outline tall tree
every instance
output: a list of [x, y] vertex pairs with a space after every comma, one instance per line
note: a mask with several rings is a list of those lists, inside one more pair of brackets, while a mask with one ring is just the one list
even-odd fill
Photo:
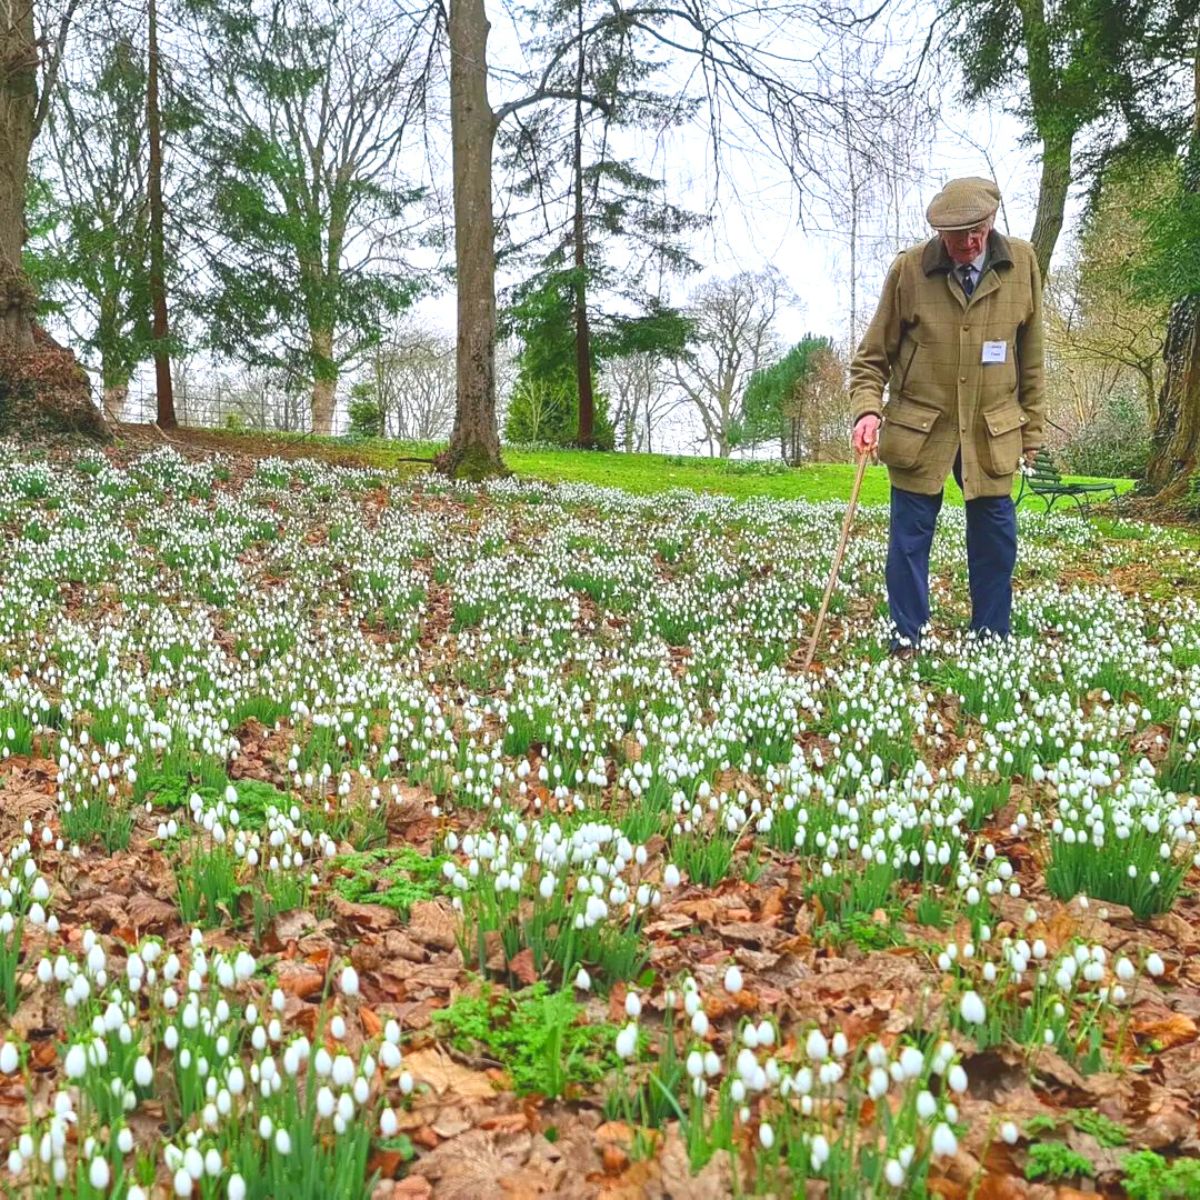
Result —
[[[659, 55], [678, 70], [680, 105], [699, 100], [720, 170], [722, 143], [732, 126], [739, 126], [747, 142], [774, 156], [801, 187], [813, 172], [813, 144], [827, 137], [837, 109], [813, 82], [815, 66], [803, 45], [788, 55], [766, 33], [788, 25], [809, 28], [813, 9], [805, 0], [785, 0], [768, 11], [756, 0], [692, 0], [664, 7], [658, 0], [614, 0], [580, 30], [578, 21], [563, 26], [514, 84], [515, 97], [493, 110], [488, 100], [487, 18], [482, 0], [448, 0], [459, 312], [459, 389], [454, 432], [439, 465], [444, 472], [481, 474], [504, 471], [495, 430], [495, 247], [491, 184], [491, 153], [496, 130], [506, 118], [546, 103], [575, 103], [579, 89], [564, 92], [554, 81], [559, 66], [576, 61], [579, 37], [589, 40], [612, 28], [624, 31], [634, 55], [646, 60]], [[880, 79], [878, 87], [895, 86]]]
[[502, 471], [496, 411], [496, 345], [495, 234], [493, 212], [492, 157], [498, 117], [488, 99], [487, 41], [490, 27], [482, 0], [449, 0], [450, 95], [457, 306], [457, 388], [455, 421], [448, 447], [438, 459], [438, 467], [449, 475], [476, 478]]
[[1066, 389], [1071, 395], [1074, 428], [1084, 428], [1117, 385], [1132, 384], [1141, 395], [1149, 425], [1156, 423], [1163, 370], [1162, 358], [1169, 303], [1159, 295], [1146, 296], [1130, 273], [1130, 264], [1146, 257], [1147, 231], [1140, 213], [1173, 200], [1177, 180], [1173, 164], [1162, 162], [1113, 162], [1105, 172], [1075, 247], [1047, 284], [1046, 310], [1048, 343], [1052, 365], [1065, 379]]
[[1179, 158], [1176, 183], [1166, 203], [1148, 211], [1149, 243], [1138, 274], [1146, 294], [1171, 302], [1164, 349], [1165, 369], [1145, 480], [1147, 490], [1165, 500], [1176, 499], [1186, 491], [1200, 463], [1200, 22], [1193, 23], [1193, 121]]
[[46, 27], [38, 30], [33, 0], [20, 0], [6, 5], [0, 16], [0, 60], [5, 65], [0, 75], [0, 347], [18, 351], [32, 349], [36, 297], [23, 267], [22, 253], [26, 235], [25, 207], [29, 180], [29, 161], [34, 142], [47, 116], [67, 37], [79, 0], [67, 0], [56, 16], [49, 13]]
[[774, 268], [756, 274], [743, 272], [727, 280], [716, 280], [704, 285], [693, 295], [687, 311], [696, 331], [693, 343], [674, 363], [675, 380], [701, 420], [709, 453], [726, 459], [745, 436], [746, 388], [753, 376], [778, 356], [778, 341], [774, 323], [787, 294], [782, 277]]
[[[1161, 126], [1162, 113], [1179, 109], [1175, 89], [1182, 42], [1190, 44], [1198, 0], [940, 0], [942, 25], [935, 24], [924, 45], [928, 48], [945, 27], [949, 29], [949, 44], [961, 62], [967, 101], [1013, 98], [1015, 110], [1040, 148], [1040, 177], [1037, 208], [1031, 238], [1045, 279], [1061, 231], [1067, 197], [1072, 183], [1094, 178], [1094, 170], [1127, 127]], [[934, 69], [940, 69], [940, 57], [931, 56]]]
[[500, 141], [509, 152], [504, 162], [519, 169], [513, 194], [534, 197], [542, 232], [533, 245], [548, 244], [531, 287], [554, 287], [553, 277], [560, 272], [569, 274], [575, 386], [578, 421], [574, 441], [582, 447], [596, 446], [594, 380], [598, 365], [593, 342], [603, 343], [614, 328], [637, 316], [652, 317], [665, 331], [664, 276], [688, 274], [699, 267], [688, 251], [688, 238], [708, 224], [707, 219], [675, 205], [666, 197], [663, 180], [650, 176], [617, 149], [635, 130], [656, 139], [695, 116], [697, 104], [654, 86], [662, 83], [661, 63], [639, 53], [633, 28], [602, 20], [609, 6], [596, 0], [559, 0], [531, 11], [544, 36], [534, 43], [549, 59], [568, 22], [575, 30], [574, 53], [549, 74], [549, 87], [573, 98], [569, 106], [546, 107], [538, 121], [522, 121]]
[[149, 290], [152, 312], [152, 332], [156, 382], [156, 423], [162, 428], [174, 428], [177, 422], [174, 404], [168, 339], [170, 330], [167, 304], [165, 226], [163, 188], [163, 144], [162, 117], [159, 90], [160, 66], [158, 35], [157, 0], [148, 0], [146, 100], [146, 129], [148, 142]]
[[29, 246], [43, 292], [57, 298], [56, 307], [84, 361], [99, 371], [105, 410], [112, 419], [121, 419], [131, 376], [149, 351], [151, 336], [147, 267], [148, 255], [146, 119], [146, 64], [132, 30], [112, 20], [94, 55], [74, 57], [59, 75], [37, 168], [42, 181], [44, 216], [31, 231]]
[[285, 368], [310, 382], [313, 432], [331, 433], [338, 378], [344, 367], [377, 343], [387, 319], [402, 311], [419, 291], [418, 279], [399, 254], [410, 238], [413, 205], [422, 192], [399, 175], [399, 147], [413, 114], [423, 102], [420, 65], [413, 62], [423, 31], [403, 13], [344, 0], [190, 0], [203, 22], [205, 62], [213, 80], [206, 157], [211, 180], [212, 239], [208, 265], [216, 284], [208, 311], [214, 347], [247, 364]]
[[808, 459], [816, 462], [824, 457], [828, 428], [836, 425], [841, 445], [845, 443], [844, 433], [849, 420], [845, 372], [829, 338], [806, 335], [785, 356], [755, 373], [746, 385], [743, 422], [745, 439], [750, 442], [778, 438], [782, 458], [794, 466]]

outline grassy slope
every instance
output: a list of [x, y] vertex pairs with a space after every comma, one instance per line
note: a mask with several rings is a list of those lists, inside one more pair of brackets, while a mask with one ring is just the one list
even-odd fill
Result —
[[[729, 495], [740, 498], [761, 497], [814, 500], [846, 500], [852, 484], [854, 468], [851, 464], [822, 464], [789, 470], [778, 463], [721, 460], [692, 456], [506, 448], [505, 460], [518, 476], [556, 482], [576, 482], [615, 487], [636, 494], [652, 494], [677, 487]], [[342, 454], [383, 467], [398, 465], [396, 459], [407, 456], [432, 456], [439, 447], [425, 444], [310, 438], [295, 435], [235, 434], [205, 430], [205, 440], [227, 442], [231, 450], [243, 448], [251, 441], [265, 448], [275, 440], [294, 450], [297, 443], [310, 445], [323, 457], [339, 458]], [[862, 504], [886, 504], [888, 496], [887, 471], [882, 467], [869, 468], [862, 490]], [[947, 504], [962, 504], [962, 496], [952, 481], [945, 491]], [[1132, 481], [1122, 480], [1116, 483], [1122, 492], [1132, 487]], [[1037, 500], [1031, 507], [1042, 508]]]

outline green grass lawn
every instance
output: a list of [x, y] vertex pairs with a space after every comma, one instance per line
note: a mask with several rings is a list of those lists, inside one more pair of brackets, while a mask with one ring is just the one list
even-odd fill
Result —
[[[520, 477], [556, 482], [585, 483], [618, 488], [636, 494], [653, 494], [676, 488], [728, 495], [739, 498], [764, 497], [818, 501], [844, 501], [849, 495], [855, 471], [853, 464], [818, 464], [792, 469], [779, 462], [716, 459], [696, 456], [508, 448], [503, 451], [506, 463]], [[308, 443], [324, 457], [350, 456], [380, 466], [424, 470], [420, 465], [397, 462], [404, 457], [431, 457], [441, 446], [428, 443], [406, 443], [378, 440], [356, 441], [282, 434], [241, 434], [205, 431], [206, 436], [218, 435], [234, 449], [252, 439], [259, 445], [277, 440], [292, 447], [297, 442]], [[877, 465], [868, 469], [860, 501], [868, 506], [888, 503], [887, 469]], [[962, 504], [961, 494], [952, 481], [945, 491], [947, 504]], [[1133, 487], [1131, 480], [1116, 480], [1119, 492]], [[1036, 498], [1029, 506], [1035, 510], [1044, 507]]]

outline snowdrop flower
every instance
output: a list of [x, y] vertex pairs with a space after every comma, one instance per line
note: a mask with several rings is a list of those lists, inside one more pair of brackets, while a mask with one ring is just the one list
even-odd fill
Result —
[[626, 996], [624, 1005], [626, 1013], [630, 1018], [636, 1019], [641, 1015], [642, 1009], [642, 1005], [639, 997], [633, 992], [629, 992]]
[[18, 1047], [12, 1042], [4, 1042], [0, 1047], [0, 1074], [11, 1075], [16, 1073], [20, 1065]]
[[342, 970], [340, 984], [343, 994], [349, 997], [356, 997], [359, 993], [359, 978], [356, 969], [349, 965]]
[[773, 1147], [775, 1139], [773, 1130], [770, 1124], [764, 1122], [760, 1125], [759, 1132], [759, 1139], [760, 1143], [764, 1149], [769, 1150]]
[[68, 1079], [75, 1080], [82, 1078], [87, 1068], [87, 1060], [84, 1048], [80, 1044], [75, 1044], [70, 1047], [66, 1056], [64, 1067]]
[[727, 992], [732, 995], [741, 991], [743, 987], [743, 978], [740, 969], [735, 965], [731, 965], [725, 973], [724, 980], [724, 987]]
[[1156, 978], [1162, 976], [1165, 971], [1165, 966], [1163, 960], [1156, 952], [1153, 952], [1147, 957], [1145, 965], [1147, 973], [1151, 976]]
[[636, 1022], [631, 1022], [619, 1031], [616, 1040], [616, 1052], [621, 1059], [629, 1059], [635, 1054], [637, 1046], [638, 1028]]
[[109, 1164], [105, 1158], [97, 1156], [90, 1162], [88, 1176], [91, 1187], [99, 1191], [105, 1191], [109, 1185], [111, 1174]]
[[819, 1063], [824, 1061], [828, 1057], [829, 1047], [827, 1040], [818, 1028], [814, 1028], [808, 1033], [805, 1045], [806, 1056], [812, 1061]]
[[819, 1172], [828, 1160], [830, 1153], [830, 1148], [827, 1140], [822, 1134], [817, 1134], [812, 1139], [809, 1149], [811, 1162], [814, 1170]]
[[983, 1001], [975, 991], [971, 990], [963, 995], [960, 1005], [960, 1014], [963, 1020], [969, 1024], [982, 1025], [986, 1019], [986, 1011]]
[[924, 1069], [924, 1058], [920, 1050], [912, 1046], [907, 1046], [902, 1050], [899, 1060], [899, 1064], [904, 1078], [911, 1079], [917, 1078]]
[[934, 1130], [931, 1142], [932, 1151], [935, 1158], [948, 1157], [954, 1156], [957, 1152], [958, 1147], [956, 1138], [948, 1123], [939, 1123]]
[[1019, 1136], [1019, 1132], [1016, 1124], [1011, 1121], [1005, 1121], [1000, 1128], [1000, 1135], [1003, 1141], [1009, 1145], [1015, 1145]]
[[584, 991], [589, 991], [591, 987], [591, 979], [589, 973], [581, 965], [575, 977], [574, 984], [575, 988]]

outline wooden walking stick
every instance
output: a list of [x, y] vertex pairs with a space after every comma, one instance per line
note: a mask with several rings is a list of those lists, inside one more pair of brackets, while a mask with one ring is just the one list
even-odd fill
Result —
[[850, 531], [856, 512], [860, 492], [867, 464], [871, 456], [871, 450], [867, 449], [860, 455], [851, 494], [843, 522], [839, 543], [833, 558], [831, 571], [805, 657], [802, 670], [806, 672], [810, 669], [833, 590], [835, 586], [842, 562]]

